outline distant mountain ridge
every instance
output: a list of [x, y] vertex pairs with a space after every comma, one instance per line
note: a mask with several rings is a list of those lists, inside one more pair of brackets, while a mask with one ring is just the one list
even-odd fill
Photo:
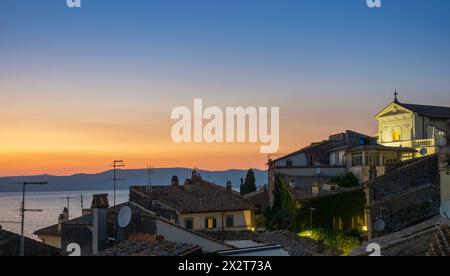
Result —
[[[49, 185], [39, 186], [31, 186], [27, 187], [27, 191], [38, 191], [42, 192], [57, 191], [90, 191], [113, 190], [113, 171], [109, 170], [95, 174], [76, 174], [68, 176], [37, 175], [33, 176], [22, 176], [0, 177], [0, 192], [17, 192], [21, 191], [21, 186], [16, 183], [31, 181], [47, 181]], [[216, 184], [225, 186], [227, 181], [231, 181], [234, 189], [239, 189], [241, 177], [245, 179], [247, 170], [232, 169], [224, 171], [216, 171], [198, 170], [205, 180], [212, 182]], [[184, 183], [184, 179], [191, 177], [192, 169], [186, 168], [155, 168], [151, 177], [152, 185], [170, 185], [171, 178], [175, 175], [180, 179], [180, 184]], [[149, 179], [146, 169], [126, 169], [117, 171], [117, 177], [125, 180], [117, 182], [117, 189], [122, 190], [127, 189], [131, 186], [142, 185], [148, 185]], [[256, 186], [267, 184], [267, 171], [261, 170], [255, 170]]]

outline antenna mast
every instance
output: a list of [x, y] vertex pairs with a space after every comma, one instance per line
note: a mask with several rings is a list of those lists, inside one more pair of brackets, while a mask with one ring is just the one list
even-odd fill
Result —
[[42, 210], [38, 209], [26, 209], [25, 206], [25, 198], [26, 186], [33, 185], [45, 185], [49, 183], [47, 182], [24, 182], [19, 184], [22, 185], [22, 192], [21, 213], [21, 233], [20, 252], [20, 256], [25, 256], [25, 245], [24, 247], [25, 241], [24, 233], [25, 217], [25, 213], [28, 212], [42, 212]]
[[125, 179], [121, 178], [117, 178], [117, 168], [124, 167], [124, 161], [122, 160], [114, 160], [113, 165], [113, 173], [114, 193], [113, 197], [114, 215], [114, 243], [117, 244], [117, 216], [116, 197], [116, 182], [118, 181], [122, 181]]

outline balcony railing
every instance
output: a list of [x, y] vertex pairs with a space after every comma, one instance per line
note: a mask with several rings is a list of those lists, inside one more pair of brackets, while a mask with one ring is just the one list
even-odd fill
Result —
[[418, 148], [419, 147], [430, 147], [435, 146], [435, 139], [425, 139], [421, 140], [414, 140], [414, 147]]

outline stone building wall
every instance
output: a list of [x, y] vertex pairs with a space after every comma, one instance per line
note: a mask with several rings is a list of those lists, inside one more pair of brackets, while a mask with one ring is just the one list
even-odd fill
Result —
[[[399, 230], [424, 220], [439, 213], [440, 203], [440, 182], [438, 166], [438, 158], [436, 154], [428, 157], [421, 159], [414, 163], [395, 170], [383, 176], [366, 183], [365, 187], [367, 204], [366, 209], [369, 232], [369, 238], [380, 236]], [[381, 216], [385, 224], [384, 230], [379, 232], [375, 231], [375, 223]]]

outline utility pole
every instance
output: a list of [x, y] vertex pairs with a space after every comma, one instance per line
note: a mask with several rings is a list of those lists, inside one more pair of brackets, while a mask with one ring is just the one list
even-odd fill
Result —
[[25, 206], [25, 196], [26, 186], [33, 185], [45, 185], [49, 183], [47, 182], [24, 182], [19, 184], [22, 185], [22, 193], [21, 214], [21, 233], [20, 252], [20, 256], [25, 256], [25, 245], [24, 247], [25, 241], [24, 232], [25, 216], [25, 212], [40, 212], [43, 210], [37, 209], [26, 209]]
[[117, 168], [124, 167], [125, 167], [124, 162], [123, 160], [114, 160], [113, 165], [113, 173], [114, 193], [113, 197], [114, 215], [114, 243], [117, 244], [117, 216], [116, 197], [116, 182], [118, 181], [122, 181], [125, 179], [121, 178], [117, 178]]

